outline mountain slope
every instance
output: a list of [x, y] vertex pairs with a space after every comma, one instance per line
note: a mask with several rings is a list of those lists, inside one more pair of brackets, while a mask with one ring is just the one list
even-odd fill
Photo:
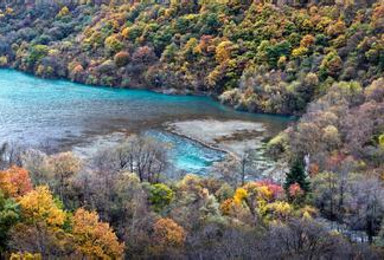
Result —
[[244, 110], [282, 114], [303, 113], [307, 103], [324, 94], [335, 81], [358, 81], [362, 86], [366, 86], [383, 74], [384, 60], [384, 4], [365, 2], [347, 4], [317, 5], [276, 2], [277, 6], [256, 1], [218, 1], [123, 1], [108, 1], [107, 5], [95, 3], [84, 4], [80, 1], [30, 1], [25, 4], [11, 2], [7, 5], [3, 3], [0, 19], [0, 65], [30, 72], [42, 77], [52, 78], [61, 77], [84, 83], [124, 87], [146, 87], [182, 93], [189, 92], [204, 92], [218, 97], [223, 102]]

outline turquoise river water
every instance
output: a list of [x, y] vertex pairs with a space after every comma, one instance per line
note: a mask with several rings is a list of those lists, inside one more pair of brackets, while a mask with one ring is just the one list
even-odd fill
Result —
[[224, 154], [215, 150], [209, 149], [195, 142], [173, 135], [162, 130], [162, 125], [166, 122], [194, 119], [212, 119], [225, 120], [234, 119], [264, 123], [269, 132], [277, 132], [284, 128], [289, 119], [282, 117], [252, 114], [237, 111], [221, 105], [217, 102], [207, 97], [165, 95], [143, 90], [133, 90], [86, 86], [63, 80], [51, 80], [41, 79], [12, 70], [0, 69], [0, 143], [7, 142], [13, 142], [36, 146], [46, 144], [58, 150], [70, 147], [86, 141], [90, 137], [106, 135], [121, 130], [138, 133], [148, 133], [161, 141], [169, 142], [173, 144], [170, 154], [171, 160], [175, 167], [182, 170], [194, 172], [202, 171], [216, 161], [222, 160]]

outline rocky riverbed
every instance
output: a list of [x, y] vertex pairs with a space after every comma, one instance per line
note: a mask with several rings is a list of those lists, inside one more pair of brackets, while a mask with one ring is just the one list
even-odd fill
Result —
[[167, 124], [167, 130], [178, 135], [191, 139], [204, 144], [212, 148], [222, 150], [230, 153], [240, 158], [247, 150], [260, 148], [262, 144], [262, 140], [266, 137], [265, 133], [266, 129], [262, 123], [236, 120], [221, 121], [212, 119], [208, 119], [204, 120], [194, 120], [175, 122]]

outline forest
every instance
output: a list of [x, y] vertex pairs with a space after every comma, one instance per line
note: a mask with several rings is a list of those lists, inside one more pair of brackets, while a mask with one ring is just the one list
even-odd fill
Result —
[[0, 257], [7, 259], [325, 259], [384, 259], [384, 2], [357, 0], [346, 1], [182, 0], [8, 0], [0, 2], [0, 67], [16, 69], [46, 79], [66, 79], [83, 84], [124, 88], [143, 88], [170, 94], [207, 95], [222, 103], [241, 111], [296, 116], [298, 120], [266, 143], [266, 153], [286, 171], [281, 181], [267, 179], [249, 180], [244, 179], [244, 160], [227, 160], [205, 177], [189, 174], [176, 178], [169, 178], [163, 173], [167, 155], [162, 144], [141, 136], [134, 136], [110, 149], [101, 149], [87, 163], [71, 152], [47, 154], [35, 149], [24, 149], [23, 144], [5, 143], [0, 147]]

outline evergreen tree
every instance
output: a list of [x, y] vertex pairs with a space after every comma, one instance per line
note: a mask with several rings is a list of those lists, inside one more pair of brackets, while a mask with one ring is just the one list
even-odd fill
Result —
[[304, 165], [303, 160], [297, 159], [299, 160], [294, 161], [294, 162], [291, 166], [289, 173], [286, 174], [286, 180], [285, 178], [284, 188], [286, 191], [289, 196], [289, 190], [290, 186], [296, 183], [299, 185], [302, 190], [306, 193], [310, 191], [310, 183], [306, 174]]
[[0, 189], [0, 258], [2, 258], [2, 255], [5, 251], [7, 247], [8, 237], [8, 232], [11, 228], [14, 225], [18, 222], [20, 218], [18, 205], [12, 200], [14, 199], [7, 199], [4, 195]]

